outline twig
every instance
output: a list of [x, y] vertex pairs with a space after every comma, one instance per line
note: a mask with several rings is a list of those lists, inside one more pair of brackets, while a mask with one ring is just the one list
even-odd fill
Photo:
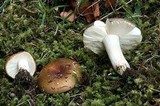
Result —
[[152, 88], [151, 89], [151, 90], [156, 92], [160, 93], [160, 90], [159, 90]]
[[59, 27], [60, 26], [57, 26], [55, 31], [54, 36], [57, 34]]
[[[123, 6], [118, 7], [120, 8], [115, 9], [115, 11], [113, 11], [104, 16], [105, 17], [100, 18], [100, 20], [102, 20], [113, 14], [114, 12], [120, 10]], [[132, 2], [134, 0], [131, 0], [126, 3], [127, 4], [128, 4]]]
[[83, 16], [83, 13], [87, 11], [87, 9], [91, 8], [93, 6], [97, 3], [101, 1], [102, 0], [99, 0], [95, 2], [84, 10], [84, 11], [81, 12], [80, 15]]
[[151, 57], [144, 62], [144, 64], [145, 64], [150, 61], [154, 58], [160, 58], [160, 55], [155, 55]]

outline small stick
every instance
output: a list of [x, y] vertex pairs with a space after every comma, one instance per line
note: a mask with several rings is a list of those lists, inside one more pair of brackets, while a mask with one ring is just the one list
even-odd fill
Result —
[[[105, 16], [100, 19], [101, 20], [105, 19], [106, 18], [114, 13], [114, 11], [113, 11], [109, 13]], [[115, 9], [115, 11], [116, 11], [120, 10], [123, 6], [118, 7], [120, 8]], [[131, 0], [126, 3], [127, 4], [128, 4], [132, 2], [134, 0]]]

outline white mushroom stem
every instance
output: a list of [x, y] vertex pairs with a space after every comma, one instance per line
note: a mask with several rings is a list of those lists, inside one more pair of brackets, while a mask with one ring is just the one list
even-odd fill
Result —
[[115, 71], [116, 69], [117, 71], [121, 76], [127, 68], [130, 68], [130, 66], [128, 62], [126, 60], [123, 54], [120, 46], [119, 37], [116, 35], [108, 35], [103, 39], [103, 43], [107, 52], [113, 67], [114, 67]]
[[20, 61], [19, 59], [18, 66], [18, 70], [23, 69], [29, 71], [29, 65], [27, 60], [23, 59], [21, 59]]

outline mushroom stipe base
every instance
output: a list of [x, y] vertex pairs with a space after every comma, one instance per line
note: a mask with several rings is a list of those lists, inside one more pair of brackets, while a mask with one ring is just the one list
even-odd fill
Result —
[[20, 69], [17, 75], [15, 76], [14, 83], [17, 84], [24, 86], [26, 88], [27, 88], [31, 85], [32, 79], [32, 77], [28, 71], [23, 69]]

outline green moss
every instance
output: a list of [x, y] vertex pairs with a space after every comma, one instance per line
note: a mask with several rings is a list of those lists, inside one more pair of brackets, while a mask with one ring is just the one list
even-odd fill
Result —
[[[0, 106], [28, 106], [32, 105], [43, 106], [48, 106], [52, 105], [59, 106], [68, 106], [66, 105], [74, 106], [78, 105], [89, 106], [104, 106], [106, 105], [121, 106], [125, 105], [130, 106], [146, 106], [153, 105], [157, 103], [156, 99], [159, 97], [160, 83], [159, 77], [160, 69], [159, 61], [160, 59], [160, 50], [159, 21], [159, 10], [158, 1], [152, 0], [144, 3], [138, 0], [137, 0], [130, 4], [125, 4], [123, 7], [124, 10], [119, 10], [119, 15], [122, 17], [127, 18], [136, 24], [142, 31], [143, 39], [142, 43], [133, 50], [126, 53], [125, 56], [131, 66], [133, 71], [137, 74], [139, 78], [135, 79], [132, 75], [128, 75], [126, 79], [118, 75], [113, 69], [106, 53], [99, 56], [84, 48], [82, 33], [87, 26], [82, 23], [70, 23], [64, 20], [61, 20], [54, 11], [50, 11], [48, 7], [46, 10], [41, 11], [36, 3], [31, 1], [26, 2], [26, 3], [13, 0], [13, 3], [8, 3], [0, 17], [0, 84], [1, 88], [0, 93]], [[6, 58], [10, 55], [17, 52], [21, 51], [23, 50], [30, 52], [36, 61], [37, 66], [41, 66], [41, 68], [51, 61], [58, 58], [64, 57], [71, 58], [80, 63], [83, 75], [83, 82], [77, 84], [75, 88], [68, 92], [60, 94], [46, 94], [38, 89], [36, 81], [39, 73], [38, 68], [33, 79], [33, 87], [30, 89], [24, 89], [24, 87], [19, 85], [14, 86], [14, 80], [8, 77], [4, 68]], [[121, 0], [121, 4], [126, 3], [126, 0]], [[45, 20], [41, 21], [45, 12]]]

